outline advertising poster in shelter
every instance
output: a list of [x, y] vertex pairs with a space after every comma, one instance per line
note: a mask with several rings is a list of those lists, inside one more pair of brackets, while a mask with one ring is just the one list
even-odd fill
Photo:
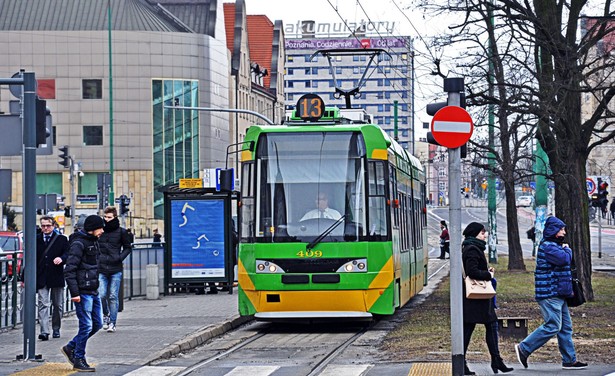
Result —
[[225, 235], [224, 222], [225, 204], [224, 199], [217, 198], [215, 199], [180, 199], [171, 201], [171, 228], [172, 232], [171, 257], [171, 277], [180, 279], [209, 278], [218, 278], [225, 277]]

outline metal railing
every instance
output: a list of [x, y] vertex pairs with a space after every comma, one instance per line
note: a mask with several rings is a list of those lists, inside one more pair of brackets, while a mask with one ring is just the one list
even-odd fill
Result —
[[[158, 284], [160, 293], [164, 294], [164, 243], [134, 243], [132, 252], [124, 261], [124, 265], [121, 298], [129, 300], [136, 297], [146, 296], [146, 272], [148, 264], [159, 264]], [[17, 252], [0, 252], [0, 267], [2, 283], [0, 287], [0, 330], [12, 329], [23, 321], [23, 315], [22, 311], [24, 299], [23, 288], [24, 284], [18, 278], [19, 273], [15, 273], [18, 269], [18, 254], [23, 254], [22, 250]], [[65, 287], [64, 302], [64, 315], [74, 311], [74, 304], [71, 300], [69, 291]]]
[[0, 329], [13, 328], [21, 321], [21, 310], [23, 306], [24, 297], [22, 285], [18, 280], [18, 257], [24, 252], [18, 251], [13, 252], [4, 252], [0, 253], [0, 267], [1, 275], [0, 298]]

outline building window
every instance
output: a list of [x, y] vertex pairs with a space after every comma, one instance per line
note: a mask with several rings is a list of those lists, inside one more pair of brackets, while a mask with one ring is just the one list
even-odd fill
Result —
[[83, 92], [82, 99], [102, 99], [102, 79], [84, 79], [82, 82], [82, 88]]
[[312, 68], [305, 68], [305, 75], [310, 75], [311, 69]]
[[103, 145], [103, 126], [83, 126], [83, 146], [98, 146]]
[[341, 74], [342, 72], [342, 68], [340, 67], [336, 67], [336, 74]]
[[83, 175], [79, 177], [78, 194], [85, 194], [90, 195], [97, 194], [98, 190], [98, 177], [99, 173], [95, 172], [84, 172]]
[[287, 61], [290, 62], [294, 61], [294, 56], [289, 55], [288, 57], [287, 55]]
[[[181, 178], [199, 178], [199, 110], [184, 110], [165, 108], [175, 103], [187, 107], [193, 107], [199, 104], [198, 94], [199, 86], [197, 80], [168, 80], [154, 79], [152, 83], [152, 115], [153, 137], [152, 143], [153, 149], [153, 167], [154, 217], [161, 220], [164, 216], [164, 197], [158, 188], [177, 182]], [[214, 138], [221, 138], [220, 129], [210, 129], [210, 136]], [[243, 103], [247, 103], [245, 97]]]
[[36, 173], [36, 195], [50, 194], [54, 194], [53, 193], [61, 195], [63, 194], [62, 186], [63, 178], [62, 180], [63, 174], [61, 173]]

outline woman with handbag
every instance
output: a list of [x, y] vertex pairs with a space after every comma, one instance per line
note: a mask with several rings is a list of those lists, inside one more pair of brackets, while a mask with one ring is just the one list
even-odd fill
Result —
[[[513, 369], [505, 365], [500, 355], [498, 343], [498, 323], [492, 296], [487, 298], [478, 298], [472, 299], [466, 298], [466, 287], [463, 283], [464, 354], [464, 359], [476, 324], [484, 324], [486, 331], [485, 339], [491, 358], [491, 367], [494, 373], [501, 371], [505, 373], [513, 371]], [[465, 238], [462, 244], [462, 265], [466, 276], [477, 281], [485, 281], [490, 285], [493, 277], [494, 269], [489, 267], [484, 252], [486, 248], [486, 229], [481, 223], [471, 222], [463, 232]], [[473, 375], [476, 373], [469, 370], [466, 361], [464, 369], [464, 375]]]
[[551, 216], [546, 219], [543, 234], [543, 239], [538, 248], [536, 259], [535, 282], [535, 297], [542, 314], [544, 323], [530, 334], [520, 343], [515, 346], [517, 357], [524, 368], [528, 368], [527, 358], [553, 337], [557, 336], [558, 346], [562, 359], [562, 369], [585, 369], [587, 364], [577, 360], [575, 348], [572, 339], [573, 328], [566, 298], [573, 296], [571, 266], [573, 259], [572, 251], [564, 241], [566, 233], [565, 223], [555, 216]]

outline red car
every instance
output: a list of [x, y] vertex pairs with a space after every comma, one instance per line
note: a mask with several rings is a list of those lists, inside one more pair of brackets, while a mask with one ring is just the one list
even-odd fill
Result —
[[[14, 252], [19, 252], [17, 255], [17, 276], [21, 272], [23, 253], [23, 233], [21, 232], [0, 231], [0, 257], [11, 260]], [[6, 270], [6, 275], [2, 269], [2, 280], [4, 281], [13, 276], [13, 271], [12, 262], [8, 260]]]

